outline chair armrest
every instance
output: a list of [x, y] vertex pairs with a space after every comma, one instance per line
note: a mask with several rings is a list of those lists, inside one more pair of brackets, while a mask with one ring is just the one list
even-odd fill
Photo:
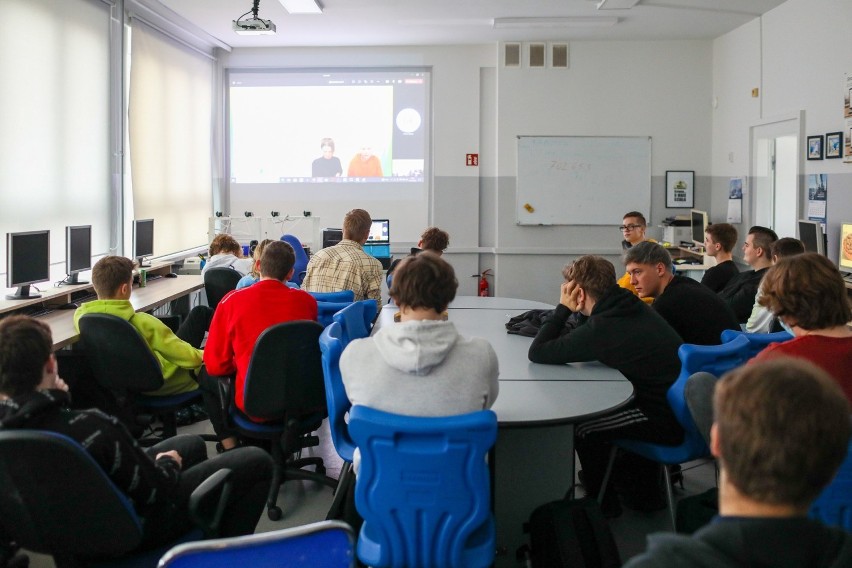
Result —
[[221, 521], [230, 497], [232, 486], [230, 479], [232, 474], [230, 469], [225, 468], [217, 471], [201, 483], [191, 494], [189, 500], [189, 514], [195, 525], [201, 528], [206, 538], [212, 538], [218, 536]]

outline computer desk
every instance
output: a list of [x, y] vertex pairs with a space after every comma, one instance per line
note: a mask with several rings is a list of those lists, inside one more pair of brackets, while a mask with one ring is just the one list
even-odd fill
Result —
[[[130, 300], [136, 312], [145, 312], [150, 311], [202, 288], [204, 284], [203, 277], [199, 275], [180, 275], [176, 278], [160, 278], [149, 281], [145, 287], [134, 286]], [[55, 350], [65, 347], [79, 340], [79, 335], [75, 328], [73, 320], [75, 309], [56, 310], [37, 318], [48, 324], [51, 328]], [[74, 287], [68, 287], [63, 294], [70, 294]], [[81, 285], [84, 289], [87, 285]]]
[[[520, 299], [462, 296], [455, 299], [448, 309], [448, 317], [463, 337], [482, 337], [490, 342], [498, 356], [500, 393], [492, 409], [498, 416], [498, 436], [491, 458], [498, 553], [495, 566], [515, 566], [515, 550], [529, 539], [521, 530], [535, 507], [563, 497], [574, 482], [574, 424], [617, 408], [632, 398], [633, 386], [617, 371], [596, 362], [561, 365], [543, 365], [529, 362], [527, 354], [532, 338], [506, 333], [505, 323], [512, 317], [531, 309], [553, 309], [552, 305]], [[392, 325], [397, 306], [386, 305], [381, 310], [374, 329]]]

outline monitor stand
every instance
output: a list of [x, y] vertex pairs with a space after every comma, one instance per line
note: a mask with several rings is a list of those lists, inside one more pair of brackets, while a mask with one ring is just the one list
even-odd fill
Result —
[[75, 273], [73, 274], [67, 275], [65, 279], [59, 285], [74, 285], [89, 284], [89, 281], [83, 281], [79, 280], [79, 273]]
[[145, 265], [144, 258], [145, 257], [138, 257], [136, 262], [137, 264], [137, 268], [148, 268], [152, 267], [150, 262], [146, 264]]
[[15, 294], [7, 295], [4, 297], [8, 300], [26, 300], [41, 297], [41, 294], [30, 294], [30, 285], [24, 285], [18, 287]]

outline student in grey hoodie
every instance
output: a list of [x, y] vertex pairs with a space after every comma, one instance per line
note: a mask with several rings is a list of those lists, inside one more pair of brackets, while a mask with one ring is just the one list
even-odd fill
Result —
[[451, 321], [444, 321], [443, 313], [455, 296], [458, 284], [452, 266], [430, 251], [403, 260], [396, 269], [390, 294], [399, 309], [400, 322], [382, 328], [373, 337], [351, 341], [341, 356], [340, 367], [346, 392], [353, 405], [363, 405], [388, 412], [414, 416], [446, 416], [466, 413], [492, 407], [498, 393], [498, 362], [494, 350], [486, 340], [479, 338], [466, 339], [460, 336]]
[[719, 487], [720, 515], [692, 536], [669, 534], [651, 535], [647, 552], [627, 562], [625, 568], [658, 568], [677, 567], [708, 568], [836, 568], [852, 566], [852, 534], [806, 517], [811, 504], [831, 480], [846, 455], [850, 436], [850, 406], [839, 386], [823, 371], [803, 360], [784, 358], [741, 367], [725, 376], [717, 386], [714, 398], [715, 421], [711, 430], [711, 450], [722, 466]]

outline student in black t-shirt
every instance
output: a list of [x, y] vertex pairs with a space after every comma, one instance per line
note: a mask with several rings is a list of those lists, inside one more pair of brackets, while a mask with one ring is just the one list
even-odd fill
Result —
[[718, 293], [725, 287], [730, 280], [739, 274], [739, 270], [732, 259], [732, 252], [738, 237], [737, 229], [728, 223], [709, 224], [705, 232], [704, 246], [706, 255], [716, 258], [716, 265], [706, 271], [701, 281], [702, 284], [708, 287], [714, 292]]

